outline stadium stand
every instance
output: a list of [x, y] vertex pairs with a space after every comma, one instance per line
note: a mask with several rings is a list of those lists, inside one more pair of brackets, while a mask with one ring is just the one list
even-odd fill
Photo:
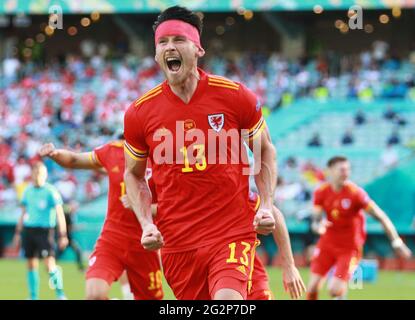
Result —
[[[341, 154], [350, 157], [353, 168], [353, 180], [367, 188], [369, 192], [384, 208], [403, 234], [413, 234], [412, 221], [415, 213], [413, 181], [415, 140], [415, 51], [404, 48], [405, 55], [397, 55], [392, 51], [393, 36], [388, 36], [387, 42], [373, 41], [370, 46], [351, 52], [321, 50], [324, 54], [316, 54], [309, 47], [305, 56], [289, 59], [269, 41], [270, 50], [240, 50], [231, 40], [232, 51], [206, 57], [202, 62], [204, 68], [213, 73], [246, 83], [261, 99], [272, 137], [279, 153], [280, 179], [275, 201], [286, 214], [295, 252], [303, 251], [305, 246], [304, 236], [308, 231], [308, 217], [312, 190], [323, 180], [325, 163], [330, 156]], [[97, 41], [93, 44], [83, 37], [78, 49], [72, 49], [69, 39], [60, 38], [71, 53], [64, 55], [56, 53], [52, 60], [47, 54], [59, 52], [59, 41], [46, 52], [36, 52], [35, 47], [26, 56], [23, 50], [6, 55], [1, 61], [0, 102], [0, 224], [8, 229], [5, 243], [9, 242], [19, 212], [16, 205], [27, 182], [27, 166], [36, 159], [36, 152], [41, 143], [49, 141], [60, 147], [89, 150], [114, 138], [122, 127], [123, 113], [130, 103], [163, 79], [150, 54], [138, 56], [126, 49], [122, 39], [113, 40], [110, 45], [99, 38], [100, 32], [94, 31]], [[98, 234], [105, 214], [107, 185], [104, 176], [95, 173], [73, 172], [70, 179], [76, 187], [76, 200], [81, 204], [78, 214], [76, 238], [84, 249], [91, 250]], [[403, 188], [396, 198], [405, 191], [409, 198], [394, 202], [388, 201], [385, 185], [399, 184]], [[210, 41], [218, 26], [207, 26], [204, 42], [220, 50], [229, 39]], [[50, 178], [54, 183], [63, 179], [63, 169], [47, 160]], [[372, 250], [383, 255], [391, 254], [385, 243]], [[306, 146], [315, 133], [322, 143], [317, 147]], [[342, 136], [348, 132], [352, 134], [353, 142], [346, 145], [342, 144]], [[248, 36], [267, 37], [259, 31], [246, 28]], [[369, 220], [369, 233], [379, 233], [380, 227]], [[310, 1], [293, 1], [303, 9], [311, 9]], [[396, 46], [399, 50], [406, 43], [404, 34]], [[29, 44], [25, 36], [21, 36], [19, 46]], [[333, 28], [332, 13], [326, 21]], [[331, 36], [328, 32], [322, 36], [329, 42]], [[259, 19], [258, 28], [263, 28], [265, 22]], [[313, 24], [311, 28], [318, 33], [319, 25]], [[80, 16], [67, 18], [78, 21]], [[103, 16], [108, 31], [109, 23]], [[329, 1], [323, 1], [325, 6], [329, 6]], [[125, 23], [132, 22], [124, 16]], [[217, 14], [223, 20], [228, 17]]]

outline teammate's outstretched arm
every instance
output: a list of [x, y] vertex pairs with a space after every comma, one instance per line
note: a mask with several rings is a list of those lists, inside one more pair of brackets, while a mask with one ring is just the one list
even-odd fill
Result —
[[[45, 144], [39, 149], [38, 154], [42, 157], [48, 157], [64, 168], [73, 169], [97, 170], [105, 172], [105, 169], [102, 165], [97, 158], [94, 151], [84, 152], [75, 152], [65, 149], [56, 149], [52, 143]], [[126, 208], [130, 208], [128, 199], [127, 195], [123, 195], [121, 199], [122, 204]]]
[[41, 157], [48, 157], [64, 168], [77, 169], [99, 169], [103, 167], [96, 158], [94, 152], [87, 152], [79, 153], [64, 149], [56, 149], [52, 143], [47, 143], [40, 148], [38, 152]]
[[277, 177], [276, 150], [271, 140], [268, 129], [265, 124], [265, 128], [261, 133], [261, 136], [256, 139], [260, 139], [260, 148], [256, 148], [254, 145], [255, 141], [250, 141], [249, 145], [254, 155], [255, 167], [255, 182], [262, 201], [259, 210], [258, 210], [254, 220], [254, 225], [257, 232], [261, 234], [270, 234], [275, 228], [275, 221], [272, 212], [274, 195]]
[[125, 151], [126, 167], [125, 165], [124, 179], [126, 186], [126, 192], [130, 201], [130, 205], [135, 213], [143, 231], [142, 238], [142, 244], [145, 249], [150, 250], [157, 250], [163, 246], [163, 239], [161, 234], [153, 221], [151, 206], [152, 198], [151, 192], [146, 181], [145, 176], [147, 165], [147, 161], [132, 159], [129, 154]]
[[410, 249], [406, 245], [399, 236], [398, 232], [392, 222], [383, 210], [373, 201], [371, 201], [368, 208], [366, 209], [367, 213], [368, 213], [381, 223], [389, 239], [390, 239], [392, 248], [394, 249], [398, 256], [407, 259], [411, 257], [412, 253]]
[[273, 205], [273, 214], [275, 221], [275, 229], [273, 232], [273, 236], [276, 242], [281, 254], [282, 259], [283, 279], [284, 288], [290, 295], [292, 299], [299, 299], [306, 290], [305, 285], [297, 268], [296, 268], [293, 256], [292, 251], [289, 234], [286, 225], [284, 217], [280, 210]]

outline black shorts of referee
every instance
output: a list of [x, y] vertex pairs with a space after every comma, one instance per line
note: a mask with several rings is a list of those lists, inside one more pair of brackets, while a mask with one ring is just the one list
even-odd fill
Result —
[[26, 258], [38, 258], [55, 257], [55, 232], [54, 228], [30, 227], [24, 227], [22, 237], [22, 245], [24, 252]]

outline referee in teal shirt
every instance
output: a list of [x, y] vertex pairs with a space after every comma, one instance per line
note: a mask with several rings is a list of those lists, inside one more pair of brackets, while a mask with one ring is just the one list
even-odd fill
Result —
[[21, 203], [22, 207], [22, 214], [18, 222], [14, 239], [14, 245], [19, 247], [22, 233], [22, 244], [28, 263], [28, 272], [27, 276], [30, 296], [31, 299], [36, 300], [39, 298], [39, 275], [38, 270], [39, 258], [43, 258], [50, 276], [50, 287], [56, 291], [57, 299], [63, 300], [66, 299], [63, 289], [63, 283], [61, 269], [56, 265], [55, 256], [55, 229], [57, 224], [59, 232], [58, 244], [60, 249], [65, 248], [68, 243], [65, 220], [62, 205], [62, 199], [55, 187], [47, 183], [47, 167], [41, 162], [36, 162], [32, 168], [32, 173], [33, 185], [28, 186], [24, 191]]

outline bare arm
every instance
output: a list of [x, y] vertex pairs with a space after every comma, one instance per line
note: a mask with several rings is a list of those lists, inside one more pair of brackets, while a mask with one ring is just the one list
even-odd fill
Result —
[[381, 223], [386, 234], [391, 242], [392, 247], [396, 250], [399, 255], [405, 258], [409, 258], [411, 256], [411, 252], [409, 248], [404, 244], [392, 222], [383, 210], [373, 201], [372, 201], [366, 211], [377, 220]]
[[62, 205], [56, 205], [55, 208], [57, 217], [57, 221], [59, 233], [59, 236], [66, 236], [67, 234], [67, 229], [66, 222]]
[[39, 151], [39, 156], [43, 157], [47, 156], [61, 166], [65, 168], [76, 169], [98, 169], [103, 167], [101, 165], [93, 152], [87, 152], [79, 153], [64, 149], [55, 149], [54, 144], [49, 143], [42, 146]]
[[136, 160], [132, 159], [128, 153], [125, 153], [126, 164], [125, 168], [124, 177], [127, 195], [132, 209], [135, 213], [140, 224], [143, 230], [142, 245], [149, 250], [155, 250], [160, 248], [163, 244], [163, 240], [161, 235], [157, 228], [154, 224], [151, 207], [152, 198], [150, 189], [148, 187], [145, 177], [147, 162], [145, 161]]
[[292, 251], [289, 234], [286, 225], [284, 217], [280, 210], [273, 205], [273, 213], [276, 224], [275, 230], [273, 232], [273, 236], [276, 243], [279, 249], [282, 259], [283, 277], [283, 281], [286, 291], [289, 291], [291, 298], [296, 299], [300, 298], [303, 293], [306, 289], [303, 281], [300, 274], [296, 268], [293, 256]]
[[18, 220], [18, 222], [16, 226], [16, 230], [15, 232], [19, 234], [22, 232], [23, 226], [23, 222], [25, 217], [27, 213], [26, 214], [26, 210], [24, 206], [21, 206], [22, 212]]
[[272, 208], [277, 177], [276, 150], [273, 144], [267, 127], [261, 132], [261, 136], [257, 138], [260, 143], [259, 147], [256, 141], [250, 141], [250, 147], [254, 155], [255, 164], [255, 182], [263, 205], [268, 208]]
[[63, 250], [68, 244], [67, 229], [66, 222], [62, 205], [56, 205], [55, 207], [57, 218], [58, 229], [59, 233], [58, 240], [58, 245], [61, 250]]
[[[128, 209], [132, 209], [130, 200], [129, 199], [127, 194], [126, 194], [121, 197], [121, 201], [124, 207]], [[157, 214], [157, 203], [152, 203], [151, 205], [151, 209], [152, 217], [155, 218]]]
[[290, 267], [295, 265], [291, 246], [289, 234], [286, 225], [284, 217], [280, 210], [273, 205], [273, 214], [276, 224], [275, 230], [272, 233], [275, 241], [281, 253], [283, 267]]
[[276, 150], [272, 143], [267, 126], [261, 133], [261, 136], [257, 138], [259, 140], [250, 141], [249, 145], [254, 155], [254, 161], [255, 181], [261, 200], [261, 205], [254, 219], [254, 224], [258, 233], [265, 234], [269, 234], [275, 227], [275, 222], [272, 213], [274, 195], [277, 177]]

